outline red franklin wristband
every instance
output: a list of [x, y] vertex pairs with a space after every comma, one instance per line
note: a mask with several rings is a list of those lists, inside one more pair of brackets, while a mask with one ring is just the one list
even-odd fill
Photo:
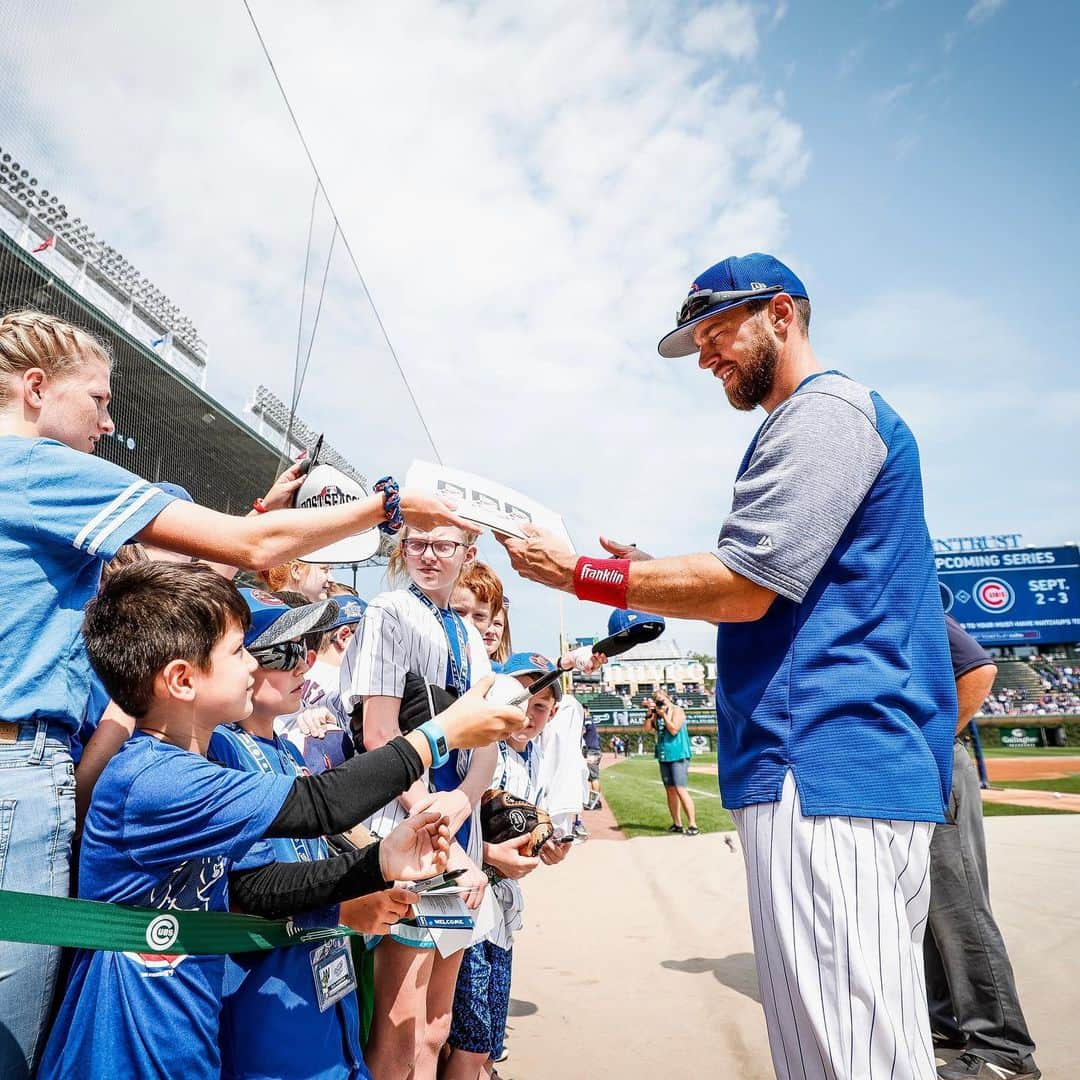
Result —
[[630, 559], [603, 559], [587, 557], [580, 557], [576, 565], [574, 576], [574, 594], [580, 599], [603, 604], [610, 607], [626, 609], [630, 572]]

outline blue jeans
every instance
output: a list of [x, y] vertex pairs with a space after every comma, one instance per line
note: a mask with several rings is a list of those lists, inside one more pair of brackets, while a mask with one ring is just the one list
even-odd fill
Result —
[[[17, 735], [13, 724], [0, 724], [0, 889], [67, 897], [75, 816], [75, 785], [68, 733], [45, 720], [19, 721]], [[43, 1047], [61, 951], [55, 947], [0, 941], [0, 1076], [12, 1080], [30, 1076]]]

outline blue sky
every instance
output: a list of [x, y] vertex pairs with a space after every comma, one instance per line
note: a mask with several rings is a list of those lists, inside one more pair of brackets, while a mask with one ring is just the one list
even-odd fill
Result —
[[[1080, 335], [1075, 268], [1079, 9], [1075, 4], [1012, 0], [687, 3], [553, 0], [543, 5], [409, 0], [386, 6], [254, 0], [255, 11], [338, 212], [446, 462], [502, 480], [561, 510], [581, 551], [603, 530], [665, 555], [710, 548], [728, 506], [736, 466], [759, 418], [733, 413], [718, 387], [689, 360], [661, 362], [654, 350], [695, 274], [725, 255], [772, 249], [806, 280], [814, 305], [813, 341], [823, 360], [878, 389], [908, 420], [922, 447], [930, 529], [936, 535], [1019, 531], [1037, 545], [1080, 538], [1074, 461], [1080, 385], [1072, 350]], [[103, 1], [91, 9], [43, 0], [10, 15], [0, 45], [0, 144], [18, 147], [38, 174], [181, 305], [210, 344], [210, 390], [239, 412], [257, 381], [289, 396], [312, 178], [240, 4]], [[339, 243], [300, 412], [371, 476], [403, 472], [428, 448]], [[555, 596], [507, 577], [519, 645], [550, 649], [560, 610]], [[571, 634], [598, 633], [607, 613], [567, 599], [563, 616]], [[675, 625], [680, 645], [708, 649], [712, 631], [701, 624]], [[316, 218], [316, 267], [330, 244], [330, 218], [321, 200]], [[500, 551], [485, 541], [483, 552], [508, 576]]]

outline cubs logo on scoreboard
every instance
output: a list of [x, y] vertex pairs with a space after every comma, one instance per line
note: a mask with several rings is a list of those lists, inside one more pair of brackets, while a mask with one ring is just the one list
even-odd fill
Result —
[[1003, 613], [1011, 608], [1015, 600], [1015, 594], [1007, 582], [999, 578], [992, 578], [988, 577], [975, 584], [973, 594], [976, 604], [985, 611], [991, 614]]
[[1076, 546], [1037, 549], [1033, 548], [940, 553], [935, 558], [943, 605], [979, 642], [988, 645], [1070, 643], [1080, 641], [1080, 552]]

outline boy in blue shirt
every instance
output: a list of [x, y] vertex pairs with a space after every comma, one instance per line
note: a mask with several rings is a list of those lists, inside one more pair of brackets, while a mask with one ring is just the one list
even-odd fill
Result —
[[[308, 1078], [349, 1078], [370, 1076], [362, 1057], [356, 983], [348, 938], [227, 958], [220, 1038], [223, 1078], [301, 1076]], [[253, 621], [245, 636], [245, 646], [260, 665], [254, 675], [253, 710], [248, 718], [218, 727], [210, 740], [209, 759], [245, 772], [292, 777], [311, 775], [297, 746], [274, 733], [274, 719], [297, 711], [308, 672], [303, 635], [329, 629], [340, 615], [333, 599], [292, 608], [279, 598], [256, 590], [240, 589]], [[257, 868], [272, 862], [309, 863], [329, 857], [326, 839], [274, 838], [257, 843], [237, 864], [237, 869]], [[379, 917], [390, 922], [406, 915], [418, 896], [404, 889], [388, 890]], [[337, 926], [340, 911], [335, 905], [297, 918], [301, 926]], [[384, 933], [388, 927], [357, 926], [349, 913], [345, 919], [356, 929]], [[288, 1029], [293, 1038], [266, 1038], [266, 1033]], [[334, 970], [341, 978], [321, 978]]]
[[[450, 844], [445, 820], [434, 814], [419, 815], [382, 841], [357, 853], [302, 865], [272, 864], [241, 871], [234, 865], [264, 837], [315, 837], [347, 830], [423, 774], [435, 747], [489, 740], [497, 728], [520, 728], [520, 718], [477, 702], [488, 686], [481, 684], [456, 715], [442, 714], [437, 732], [411, 733], [320, 777], [253, 775], [215, 765], [204, 757], [216, 724], [241, 720], [250, 713], [255, 662], [243, 645], [251, 613], [233, 585], [206, 566], [145, 563], [126, 568], [108, 581], [88, 607], [83, 631], [89, 656], [112, 699], [136, 720], [136, 732], [105, 768], [94, 791], [83, 834], [79, 889], [82, 898], [175, 910], [226, 911], [232, 901], [248, 912], [272, 917], [313, 910], [381, 888], [394, 878], [415, 879], [441, 870]], [[225, 957], [79, 951], [42, 1064], [41, 1077], [183, 1076], [208, 1079], [220, 1075], [218, 1031]]]

